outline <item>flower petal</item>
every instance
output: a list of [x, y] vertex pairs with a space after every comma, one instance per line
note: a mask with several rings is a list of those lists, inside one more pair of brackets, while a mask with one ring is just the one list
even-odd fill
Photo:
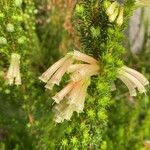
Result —
[[55, 73], [52, 77], [49, 82], [53, 83], [57, 85], [59, 85], [60, 80], [61, 82], [62, 77], [65, 73], [70, 65], [71, 65], [73, 61], [71, 57], [70, 59], [67, 59], [64, 63]]
[[109, 16], [109, 20], [110, 22], [114, 22], [118, 14], [119, 10], [119, 8], [116, 8], [114, 12], [114, 13]]
[[62, 58], [47, 69], [39, 78], [40, 80], [46, 83], [51, 77], [64, 63], [69, 57], [70, 59], [70, 55], [68, 55]]
[[135, 84], [138, 89], [140, 93], [145, 93], [146, 91], [146, 90], [142, 84], [140, 83], [142, 82], [138, 82], [140, 81], [135, 78], [135, 77], [128, 73], [122, 70], [121, 72], [120, 70], [120, 75], [121, 75], [127, 78], [132, 82]]
[[142, 74], [135, 70], [128, 67], [124, 66], [122, 69], [132, 75], [140, 81], [144, 86], [149, 84], [149, 82]]
[[70, 119], [72, 115], [74, 110], [74, 106], [66, 104], [66, 102], [62, 102], [64, 103], [55, 104], [57, 105], [55, 107], [56, 111], [54, 119], [55, 122], [60, 123], [64, 121], [66, 118], [66, 120], [70, 120]]
[[83, 78], [92, 76], [98, 74], [99, 68], [99, 66], [97, 65], [88, 65], [78, 70], [71, 75], [71, 78], [73, 81], [77, 81]]
[[134, 82], [133, 84], [129, 79], [124, 76], [121, 75], [117, 77], [126, 85], [129, 90], [130, 96], [136, 96], [137, 95], [136, 90], [134, 86]]
[[20, 55], [16, 53], [12, 53], [11, 56], [11, 60], [9, 68], [6, 76], [7, 76], [8, 81], [10, 85], [14, 83], [14, 79], [15, 80], [15, 84], [18, 85], [22, 84], [21, 83], [20, 68]]
[[120, 9], [119, 15], [116, 22], [118, 26], [121, 26], [123, 23], [123, 18], [124, 8], [122, 6]]
[[74, 58], [78, 60], [80, 60], [84, 62], [86, 62], [92, 64], [97, 64], [98, 61], [92, 57], [78, 51], [74, 50]]
[[72, 66], [71, 64], [67, 71], [68, 73], [72, 73], [86, 66], [88, 66], [88, 64], [73, 64]]
[[73, 82], [71, 82], [68, 84], [59, 92], [53, 97], [52, 98], [56, 101], [54, 102], [58, 103], [71, 91], [75, 83]]
[[116, 1], [114, 2], [107, 8], [106, 13], [108, 16], [113, 14], [115, 10], [118, 5], [118, 2]]

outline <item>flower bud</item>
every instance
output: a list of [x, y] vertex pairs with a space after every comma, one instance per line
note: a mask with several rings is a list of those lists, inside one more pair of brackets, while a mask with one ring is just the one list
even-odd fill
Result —
[[10, 85], [14, 84], [13, 83], [17, 85], [20, 85], [21, 83], [20, 67], [20, 55], [16, 53], [12, 53], [11, 55], [11, 59], [9, 68], [7, 74], [7, 79]]
[[121, 26], [123, 23], [123, 16], [124, 8], [123, 7], [121, 8], [120, 9], [119, 15], [116, 22], [118, 26]]
[[116, 1], [114, 2], [107, 8], [106, 13], [108, 16], [112, 15], [113, 14], [115, 10], [118, 5], [118, 3]]

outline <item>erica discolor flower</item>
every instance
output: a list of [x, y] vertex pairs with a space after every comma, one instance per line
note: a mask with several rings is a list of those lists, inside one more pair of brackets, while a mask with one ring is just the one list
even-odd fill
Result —
[[14, 84], [13, 83], [17, 85], [20, 85], [21, 83], [20, 67], [20, 55], [16, 53], [12, 53], [11, 55], [11, 59], [9, 68], [7, 74], [7, 79], [10, 85]]
[[120, 26], [123, 24], [123, 18], [124, 8], [116, 1], [114, 2], [108, 6], [108, 8], [106, 10], [106, 14], [108, 15], [109, 19], [110, 22], [114, 22], [116, 20], [117, 25]]
[[117, 7], [118, 7], [118, 2], [117, 1], [113, 2], [107, 9], [106, 12], [108, 16], [112, 15]]
[[131, 96], [136, 96], [137, 92], [136, 94], [136, 87], [140, 93], [145, 93], [146, 91], [145, 86], [149, 84], [149, 81], [140, 73], [135, 70], [125, 66], [124, 66], [119, 70], [118, 74], [118, 78], [124, 82], [124, 83], [128, 88]]
[[140, 6], [149, 6], [150, 8], [150, 1], [148, 0], [136, 0], [136, 4]]
[[117, 25], [120, 26], [123, 24], [123, 18], [124, 8], [122, 7], [120, 7], [120, 11], [118, 17], [116, 21]]
[[92, 57], [78, 51], [74, 50], [74, 51], [73, 55], [76, 60], [78, 60], [91, 64], [97, 64], [97, 60]]
[[[69, 121], [74, 111], [78, 112], [76, 113], [81, 113], [83, 111], [84, 107], [85, 97], [86, 99], [87, 87], [89, 86], [90, 82], [90, 78], [86, 78], [85, 76], [85, 78], [79, 81], [69, 83], [66, 87], [56, 94], [53, 98], [56, 101], [60, 103], [56, 104], [55, 109], [56, 112], [55, 117], [55, 122], [59, 123], [64, 121], [65, 119]], [[63, 96], [64, 99], [61, 103], [60, 100], [61, 101]], [[62, 97], [58, 97], [62, 94], [63, 92], [63, 95]], [[64, 97], [65, 95], [65, 98]]]
[[72, 64], [73, 60], [72, 54], [67, 54], [67, 55], [58, 61], [46, 70], [46, 71], [38, 78], [42, 81], [46, 83], [47, 83], [45, 87], [45, 88], [50, 89], [52, 89], [55, 84], [59, 85], [59, 81], [60, 82], [62, 77], [65, 73], [70, 65]]
[[[84, 107], [84, 102], [86, 97], [87, 89], [90, 83], [90, 77], [97, 74], [100, 68], [98, 64], [97, 60], [92, 57], [82, 53], [78, 51], [74, 51], [73, 53], [70, 53], [58, 61], [54, 64], [45, 72], [42, 75], [39, 79], [46, 83], [47, 83], [45, 87], [49, 89], [52, 89], [54, 85], [55, 84], [59, 85], [59, 83], [61, 80], [63, 75], [66, 73], [70, 75], [70, 80], [68, 84], [53, 97], [52, 97], [57, 104], [56, 103], [55, 110], [55, 118], [54, 120], [58, 123], [59, 123], [65, 120], [70, 120], [71, 117], [74, 111], [78, 112], [79, 113], [83, 111]], [[75, 65], [74, 62], [78, 62]]]

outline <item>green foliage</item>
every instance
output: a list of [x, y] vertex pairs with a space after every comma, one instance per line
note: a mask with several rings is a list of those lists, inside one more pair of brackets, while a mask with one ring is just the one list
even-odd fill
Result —
[[[150, 109], [149, 95], [149, 91], [146, 96], [140, 94], [135, 98], [129, 97], [125, 87], [116, 80], [118, 69], [123, 66], [123, 55], [129, 59], [126, 64], [137, 64], [137, 69], [145, 73], [150, 71], [148, 61], [150, 52], [146, 46], [142, 52], [138, 55], [134, 55], [129, 52], [126, 56], [124, 44], [125, 36], [124, 32], [128, 25], [130, 17], [135, 9], [134, 0], [125, 0], [123, 5], [125, 9], [124, 14], [124, 23], [120, 28], [114, 23], [110, 23], [106, 14], [106, 8], [113, 1], [109, 0], [78, 0], [75, 6], [72, 6], [73, 2], [70, 0], [57, 0], [59, 1], [46, 0], [37, 1], [31, 0], [1, 0], [0, 5], [0, 66], [0, 150], [36, 150], [71, 149], [116, 150], [139, 150], [144, 149], [143, 145], [144, 141], [150, 139]], [[42, 84], [38, 79], [39, 75], [62, 55], [66, 53], [66, 50], [73, 50], [74, 48], [92, 56], [99, 61], [100, 69], [99, 75], [92, 77], [91, 84], [88, 89], [84, 111], [80, 114], [75, 113], [70, 121], [60, 124], [56, 124], [53, 120], [53, 101], [51, 97], [56, 91], [45, 91]], [[9, 86], [6, 82], [6, 73], [8, 69], [10, 61], [10, 57], [13, 52], [21, 54], [21, 62], [22, 86]], [[115, 82], [118, 91], [112, 92], [111, 90]], [[61, 88], [64, 82], [68, 80], [66, 75], [61, 84]], [[71, 4], [73, 12], [69, 9]], [[145, 38], [148, 39], [146, 32]], [[150, 79], [149, 74], [146, 75]], [[56, 90], [60, 88], [56, 87]]]

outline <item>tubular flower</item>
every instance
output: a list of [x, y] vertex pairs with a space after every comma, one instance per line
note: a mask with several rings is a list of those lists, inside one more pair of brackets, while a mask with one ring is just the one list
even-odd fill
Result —
[[[66, 89], [69, 85], [70, 83], [63, 89], [54, 96], [53, 98], [57, 104], [55, 106], [55, 111], [56, 111], [54, 120], [58, 123], [63, 122], [66, 118], [66, 120], [70, 120], [71, 117], [74, 111], [78, 112], [76, 113], [81, 113], [83, 111], [84, 107], [85, 98], [86, 98], [87, 89], [90, 83], [90, 78], [85, 77], [85, 78], [75, 82], [71, 82], [71, 86], [72, 85], [69, 89]], [[62, 100], [62, 97], [59, 97], [60, 94], [65, 91], [66, 90], [65, 95], [63, 95], [63, 99], [65, 100]], [[59, 102], [61, 103], [58, 103]]]
[[116, 21], [117, 25], [120, 26], [123, 24], [123, 18], [124, 8], [122, 7], [120, 7], [120, 11], [118, 17]]
[[[66, 73], [70, 75], [70, 80], [68, 84], [54, 96], [51, 98], [56, 102], [55, 109], [55, 116], [54, 120], [58, 123], [63, 122], [65, 119], [69, 121], [74, 111], [78, 113], [82, 112], [84, 108], [84, 104], [88, 87], [90, 83], [90, 79], [92, 75], [97, 75], [100, 68], [97, 61], [92, 57], [82, 53], [78, 51], [74, 51], [73, 53], [70, 53], [58, 61], [54, 64], [45, 72], [42, 75], [39, 79], [46, 83], [47, 83], [45, 87], [49, 89], [52, 89], [54, 85], [55, 84], [59, 85], [59, 83], [61, 80], [64, 74]], [[77, 64], [73, 64], [75, 61], [79, 63]]]
[[125, 66], [124, 66], [119, 70], [118, 74], [118, 78], [127, 86], [129, 90], [130, 96], [135, 96], [137, 95], [136, 91], [136, 87], [140, 93], [146, 93], [146, 91], [145, 86], [149, 84], [149, 81], [140, 73], [133, 69], [129, 68]]
[[44, 72], [44, 73], [38, 78], [42, 81], [48, 84], [45, 85], [45, 89], [46, 88], [51, 90], [55, 84], [58, 85], [62, 78], [65, 73], [70, 65], [73, 63], [73, 58], [72, 54], [68, 53], [67, 55], [55, 63]]
[[9, 68], [7, 73], [7, 77], [6, 75], [8, 81], [11, 86], [13, 83], [17, 85], [21, 85], [21, 81], [20, 68], [20, 55], [16, 53], [12, 53], [11, 56], [11, 60]]
[[[69, 53], [64, 57], [62, 58], [47, 69], [47, 70], [38, 78], [42, 81], [46, 83], [45, 88], [49, 89], [51, 90], [55, 84], [58, 85], [59, 85], [60, 82], [63, 76], [67, 71], [71, 65], [74, 61], [75, 60], [83, 61], [84, 62], [88, 63], [92, 65], [96, 65], [97, 64], [97, 60], [96, 60], [90, 56], [89, 56], [78, 51], [74, 51], [73, 53]], [[79, 65], [83, 65], [85, 64], [81, 64]]]
[[106, 14], [108, 15], [109, 19], [110, 22], [114, 22], [116, 20], [117, 25], [120, 26], [123, 24], [123, 18], [124, 8], [116, 1], [114, 2], [112, 4], [111, 3], [109, 7], [108, 5], [108, 8], [106, 10]]
[[136, 0], [136, 4], [139, 6], [149, 6], [150, 8], [150, 1], [148, 0]]

